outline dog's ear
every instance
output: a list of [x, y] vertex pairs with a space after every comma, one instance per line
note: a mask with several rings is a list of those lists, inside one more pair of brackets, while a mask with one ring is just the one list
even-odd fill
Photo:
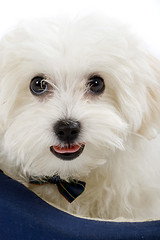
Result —
[[154, 57], [150, 55], [149, 54], [148, 59], [149, 63], [152, 69], [151, 79], [150, 84], [147, 85], [146, 90], [147, 109], [147, 113], [145, 110], [144, 113], [142, 123], [142, 124], [139, 130], [139, 134], [140, 134], [149, 139], [151, 139], [157, 136], [157, 135], [160, 131], [160, 61]]

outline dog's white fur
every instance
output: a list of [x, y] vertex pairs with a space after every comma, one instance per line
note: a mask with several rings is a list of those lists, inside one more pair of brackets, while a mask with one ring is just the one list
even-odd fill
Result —
[[[67, 20], [38, 20], [23, 22], [16, 28], [3, 37], [0, 43], [0, 166], [9, 176], [22, 182], [43, 198], [68, 211], [83, 216], [110, 219], [121, 217], [139, 219], [155, 218], [160, 217], [160, 141], [158, 134], [160, 123], [160, 65], [158, 60], [154, 59], [144, 47], [140, 40], [136, 38], [128, 28], [112, 20], [94, 16], [78, 18], [73, 21]], [[56, 137], [53, 130], [53, 126], [58, 120], [64, 118], [76, 119], [81, 123], [82, 129], [77, 143], [82, 142], [86, 143], [83, 153], [77, 158], [71, 161], [64, 161], [57, 158], [50, 152], [49, 147], [53, 145], [61, 144]], [[75, 178], [86, 182], [86, 188], [83, 194], [70, 204], [60, 195], [55, 185], [34, 186], [28, 183], [28, 176], [51, 176], [58, 173], [64, 179]], [[48, 82], [53, 85], [53, 90], [48, 95], [39, 97], [32, 95], [29, 88], [31, 79], [40, 74], [44, 74]], [[105, 92], [99, 96], [93, 95], [86, 90], [86, 82], [91, 74], [99, 74], [105, 80]]]

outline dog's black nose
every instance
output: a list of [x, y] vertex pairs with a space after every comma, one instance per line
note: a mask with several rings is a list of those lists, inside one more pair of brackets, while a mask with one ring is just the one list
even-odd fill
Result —
[[70, 120], [61, 120], [57, 122], [54, 126], [54, 131], [59, 139], [60, 140], [63, 142], [68, 143], [73, 143], [77, 138], [80, 132], [80, 123], [78, 121]]

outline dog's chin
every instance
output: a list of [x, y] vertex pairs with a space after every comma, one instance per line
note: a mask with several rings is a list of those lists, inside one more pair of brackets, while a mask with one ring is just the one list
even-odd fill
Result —
[[[55, 175], [58, 175], [61, 179], [68, 180], [70, 179], [83, 180], [95, 169], [101, 165], [101, 166], [107, 161], [101, 155], [101, 151], [94, 147], [90, 144], [86, 144], [82, 143], [82, 144], [75, 145], [71, 147], [70, 148], [70, 149], [64, 147], [59, 149], [59, 147], [51, 146], [50, 149], [50, 155], [47, 151], [45, 152], [41, 152], [41, 156], [37, 156], [35, 162], [34, 160], [28, 169], [27, 170], [29, 178], [31, 176], [36, 176], [40, 177], [47, 176], [51, 177]], [[37, 162], [41, 162], [41, 165], [37, 164]], [[45, 163], [44, 159], [46, 159]]]

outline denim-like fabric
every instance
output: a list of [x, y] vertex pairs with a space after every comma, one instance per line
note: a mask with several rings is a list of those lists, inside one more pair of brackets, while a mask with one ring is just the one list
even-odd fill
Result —
[[27, 189], [21, 184], [9, 178], [0, 171], [0, 240], [65, 240], [139, 240], [147, 240], [160, 239], [160, 221], [133, 223], [124, 223], [104, 221], [87, 220], [72, 216], [51, 206]]

